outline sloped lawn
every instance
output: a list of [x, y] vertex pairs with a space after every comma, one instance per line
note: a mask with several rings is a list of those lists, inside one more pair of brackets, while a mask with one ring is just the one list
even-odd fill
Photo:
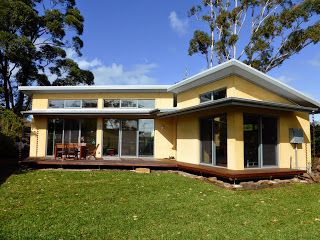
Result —
[[124, 171], [31, 171], [23, 174], [13, 175], [0, 186], [0, 239], [320, 239], [320, 185], [301, 185], [297, 184], [279, 188], [254, 191], [237, 192], [223, 189], [207, 183], [173, 174], [165, 173], [140, 174]]

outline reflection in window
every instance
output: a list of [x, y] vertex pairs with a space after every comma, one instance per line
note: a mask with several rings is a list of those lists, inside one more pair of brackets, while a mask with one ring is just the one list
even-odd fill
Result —
[[96, 146], [96, 134], [97, 120], [95, 119], [84, 119], [82, 120], [81, 121], [81, 133], [80, 142], [90, 144]]
[[155, 106], [155, 100], [145, 99], [147, 100], [138, 100], [138, 107], [141, 108], [154, 108]]
[[65, 100], [65, 108], [80, 108], [81, 106], [81, 100]]
[[110, 99], [106, 100], [104, 100], [104, 107], [107, 108], [119, 108], [120, 106], [120, 100]]
[[97, 99], [93, 100], [82, 100], [82, 108], [97, 108], [97, 101], [98, 103]]
[[121, 100], [121, 107], [126, 108], [136, 108], [137, 106], [137, 100]]
[[49, 108], [64, 108], [64, 100], [49, 100], [48, 103]]
[[200, 120], [200, 128], [201, 150], [201, 163], [212, 164], [218, 166], [227, 167], [227, 117], [226, 113], [221, 115], [217, 115], [212, 118], [205, 118]]
[[118, 156], [119, 135], [120, 125], [120, 120], [114, 119], [106, 119], [104, 120], [103, 137], [103, 155], [108, 156]]
[[142, 156], [151, 156], [153, 155], [154, 145], [154, 120], [152, 119], [139, 119], [139, 155]]
[[200, 103], [209, 101], [214, 100], [223, 99], [221, 98], [226, 98], [227, 96], [226, 92], [226, 88], [222, 89], [221, 89], [210, 92], [205, 93], [200, 95]]

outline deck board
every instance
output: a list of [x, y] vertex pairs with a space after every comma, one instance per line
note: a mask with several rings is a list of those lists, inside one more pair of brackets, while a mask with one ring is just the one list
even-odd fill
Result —
[[234, 170], [230, 170], [225, 168], [203, 165], [201, 165], [179, 162], [169, 159], [141, 158], [112, 158], [105, 160], [100, 159], [96, 160], [59, 160], [40, 158], [30, 158], [20, 162], [21, 164], [33, 167], [82, 167], [121, 168], [134, 168], [139, 167], [156, 168], [187, 171], [199, 174], [217, 177], [230, 180], [243, 180], [267, 178], [277, 178], [290, 177], [303, 174], [307, 171], [301, 170], [286, 168], [264, 168], [256, 169]]

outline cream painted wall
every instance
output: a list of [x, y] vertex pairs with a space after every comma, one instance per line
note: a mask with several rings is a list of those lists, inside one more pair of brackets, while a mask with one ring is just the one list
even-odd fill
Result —
[[[310, 130], [309, 113], [292, 113], [283, 114], [280, 119], [279, 126], [280, 124], [280, 141], [279, 146], [280, 158], [279, 167], [286, 168], [290, 167], [290, 165], [295, 168], [302, 169], [311, 168], [311, 139]], [[298, 149], [297, 156], [298, 160], [296, 163], [295, 154], [295, 145], [289, 143], [289, 128], [302, 128], [304, 133], [304, 144], [297, 144]]]
[[154, 157], [157, 158], [163, 158], [176, 157], [175, 135], [176, 133], [175, 120], [174, 118], [170, 118], [168, 119], [155, 119], [154, 148]]
[[42, 116], [36, 116], [32, 118], [31, 128], [30, 141], [30, 152], [29, 156], [32, 157], [44, 157], [46, 156], [47, 136], [47, 118]]
[[227, 95], [228, 97], [235, 96], [234, 79], [234, 77], [229, 77], [224, 79], [211, 83], [191, 89], [187, 91], [177, 94], [177, 107], [179, 108], [183, 108], [192, 106], [196, 105], [200, 103], [199, 95], [210, 91], [215, 90], [222, 88], [227, 88]]
[[102, 150], [103, 144], [103, 119], [102, 117], [98, 117], [97, 120], [97, 125], [96, 138], [96, 142], [97, 146], [99, 143], [99, 146], [97, 150], [96, 155], [97, 158], [101, 158], [103, 154]]
[[198, 117], [193, 115], [192, 116], [188, 116], [178, 117], [177, 120], [177, 160], [183, 162], [195, 164], [200, 164], [200, 143], [199, 136], [200, 138], [199, 125], [199, 121]]
[[34, 94], [32, 101], [32, 110], [39, 109], [44, 109], [48, 108], [48, 99], [98, 99], [98, 108], [103, 108], [103, 99], [155, 99], [155, 108], [162, 108], [167, 109], [173, 107], [173, 93], [91, 93], [93, 94], [84, 93], [82, 94], [77, 93], [73, 94]]
[[232, 76], [225, 78], [212, 83], [197, 87], [181, 93], [177, 94], [177, 108], [183, 108], [193, 106], [200, 103], [199, 95], [204, 93], [215, 90], [223, 88], [227, 88], [227, 97], [234, 97], [250, 99], [255, 100], [269, 101], [282, 103], [293, 104], [294, 103], [263, 88], [253, 84], [248, 81], [237, 76]]
[[281, 168], [290, 168], [290, 159], [292, 159], [292, 168], [296, 167], [294, 159], [294, 146], [289, 143], [289, 128], [302, 128], [305, 134], [305, 143], [299, 145], [298, 152], [298, 169], [305, 169], [310, 166], [311, 160], [310, 127], [308, 113], [276, 111], [272, 110], [235, 107], [228, 107], [220, 110], [195, 113], [188, 116], [179, 116], [177, 122], [177, 160], [183, 162], [198, 164], [200, 163], [200, 139], [199, 118], [206, 116], [213, 116], [222, 113], [227, 113], [227, 120], [228, 124], [227, 128], [228, 144], [227, 154], [228, 164], [228, 169], [237, 170], [244, 170], [244, 153], [243, 130], [243, 113], [247, 113], [258, 114], [264, 116], [273, 116], [278, 118], [278, 162], [279, 160], [278, 166]]

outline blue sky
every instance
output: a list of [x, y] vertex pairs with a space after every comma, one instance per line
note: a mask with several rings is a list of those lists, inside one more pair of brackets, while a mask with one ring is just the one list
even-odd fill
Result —
[[[191, 6], [200, 2], [200, 0], [151, 0], [122, 1], [110, 0], [106, 1], [90, 0], [78, 0], [78, 7], [85, 19], [84, 41], [83, 56], [79, 59], [70, 51], [69, 55], [76, 59], [81, 67], [90, 69], [94, 72], [96, 84], [172, 84], [183, 79], [187, 70], [190, 76], [204, 70], [206, 65], [204, 59], [200, 56], [188, 56], [187, 51], [189, 41], [197, 24], [195, 20], [187, 19], [187, 11]], [[320, 101], [320, 44], [307, 47], [299, 54], [286, 61], [283, 65], [269, 72], [270, 75]]]

